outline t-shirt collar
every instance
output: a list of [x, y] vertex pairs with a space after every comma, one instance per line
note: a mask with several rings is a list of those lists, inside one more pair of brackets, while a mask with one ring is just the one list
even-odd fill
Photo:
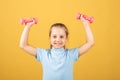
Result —
[[65, 52], [65, 51], [64, 47], [60, 48], [56, 48], [52, 47], [51, 52], [52, 53], [56, 53], [54, 54], [59, 55]]

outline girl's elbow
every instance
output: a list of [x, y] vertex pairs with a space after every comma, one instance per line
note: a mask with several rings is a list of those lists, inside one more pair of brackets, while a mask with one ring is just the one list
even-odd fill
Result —
[[19, 47], [22, 49], [24, 49], [25, 45], [20, 44]]
[[94, 40], [90, 41], [88, 41], [89, 46], [91, 46], [91, 48], [94, 44]]
[[25, 47], [23, 45], [19, 45], [19, 47], [23, 49]]
[[94, 46], [95, 42], [93, 41], [91, 41], [90, 44], [92, 46]]

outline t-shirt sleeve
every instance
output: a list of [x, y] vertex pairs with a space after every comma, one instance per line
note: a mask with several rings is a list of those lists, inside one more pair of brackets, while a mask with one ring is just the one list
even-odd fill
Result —
[[69, 54], [72, 59], [76, 61], [77, 60], [79, 59], [78, 52], [79, 48], [72, 48], [74, 49], [69, 49]]
[[36, 48], [36, 54], [37, 54], [35, 58], [37, 59], [35, 60], [42, 61], [43, 51], [44, 50], [40, 48]]

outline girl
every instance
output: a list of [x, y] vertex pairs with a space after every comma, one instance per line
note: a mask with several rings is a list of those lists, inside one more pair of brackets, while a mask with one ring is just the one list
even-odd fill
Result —
[[82, 15], [81, 17], [81, 22], [83, 23], [84, 29], [86, 33], [86, 38], [87, 40], [85, 44], [79, 47], [71, 49], [66, 49], [65, 46], [66, 43], [68, 38], [69, 33], [67, 28], [64, 24], [60, 23], [53, 24], [50, 29], [49, 35], [50, 39], [51, 48], [50, 49], [46, 49], [38, 48], [32, 46], [28, 44], [28, 37], [30, 29], [34, 23], [34, 19], [33, 22], [27, 23], [23, 31], [20, 41], [20, 47], [27, 52], [33, 56], [35, 56], [37, 60], [41, 62], [43, 69], [43, 80], [73, 80], [73, 65], [76, 60], [93, 46], [94, 42], [93, 34], [92, 33], [88, 23], [87, 20], [84, 19]]

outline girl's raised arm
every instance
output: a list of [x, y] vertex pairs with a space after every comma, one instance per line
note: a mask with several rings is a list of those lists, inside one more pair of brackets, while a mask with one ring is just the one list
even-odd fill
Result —
[[28, 44], [28, 38], [30, 29], [35, 22], [33, 21], [34, 22], [27, 23], [22, 33], [20, 40], [20, 45], [19, 43], [20, 47], [21, 48], [27, 52], [31, 55], [36, 56], [36, 48]]
[[83, 24], [86, 35], [86, 40], [87, 38], [86, 42], [87, 43], [85, 43], [81, 46], [79, 48], [79, 56], [80, 56], [90, 49], [93, 45], [94, 43], [94, 38], [92, 32], [88, 23], [87, 20], [84, 19], [82, 15], [81, 17], [81, 20]]

